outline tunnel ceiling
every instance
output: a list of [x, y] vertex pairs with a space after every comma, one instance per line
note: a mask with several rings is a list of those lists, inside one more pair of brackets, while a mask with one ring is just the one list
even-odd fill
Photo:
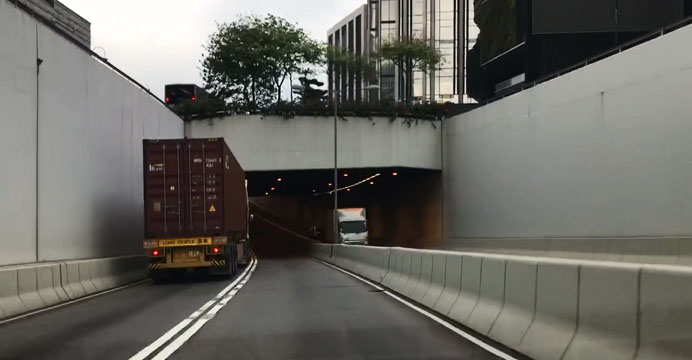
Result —
[[[289, 196], [328, 196], [328, 192], [332, 190], [333, 178], [334, 174], [333, 170], [302, 170], [296, 171], [246, 172], [248, 183], [248, 192], [251, 197], [276, 195]], [[398, 182], [409, 181], [417, 176], [422, 174], [439, 173], [439, 171], [404, 168], [375, 168], [339, 169], [338, 186], [343, 194], [354, 193], [363, 194], [394, 185]]]

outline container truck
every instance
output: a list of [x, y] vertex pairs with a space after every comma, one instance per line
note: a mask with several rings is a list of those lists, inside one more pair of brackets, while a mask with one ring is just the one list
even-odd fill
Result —
[[[366, 215], [366, 209], [362, 208], [348, 208], [344, 209], [331, 210], [328, 214], [326, 229], [327, 242], [340, 244], [355, 245], [368, 245], [368, 227]], [[335, 234], [334, 227], [334, 220], [336, 217], [338, 234]]]
[[247, 264], [249, 260], [249, 219], [247, 185], [244, 172], [223, 139], [200, 139], [143, 140], [144, 160], [144, 199], [145, 231], [144, 248], [147, 252], [149, 272], [156, 281], [173, 271], [192, 269], [208, 269], [209, 273], [231, 275], [236, 272], [239, 264]]

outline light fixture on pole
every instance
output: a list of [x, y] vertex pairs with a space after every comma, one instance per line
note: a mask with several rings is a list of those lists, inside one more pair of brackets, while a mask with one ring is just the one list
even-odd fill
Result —
[[[105, 48], [104, 48], [101, 46], [97, 46], [92, 49], [92, 52], [98, 56], [104, 61], [108, 61], [108, 60]], [[101, 56], [97, 53], [96, 52], [97, 49], [101, 49], [103, 52], [103, 56]]]

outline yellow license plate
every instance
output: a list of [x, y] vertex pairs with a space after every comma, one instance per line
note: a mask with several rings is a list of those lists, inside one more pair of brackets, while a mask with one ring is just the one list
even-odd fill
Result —
[[203, 237], [199, 238], [191, 238], [169, 239], [159, 239], [159, 247], [176, 247], [195, 246], [199, 246], [212, 245], [212, 238], [208, 237]]
[[173, 251], [173, 262], [194, 262], [199, 261], [200, 255], [201, 255], [201, 251], [197, 249], [191, 250], [193, 249], [177, 249]]

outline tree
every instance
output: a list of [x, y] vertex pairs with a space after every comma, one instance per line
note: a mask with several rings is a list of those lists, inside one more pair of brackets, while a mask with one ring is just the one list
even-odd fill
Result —
[[411, 101], [413, 91], [412, 80], [413, 71], [419, 70], [426, 74], [438, 68], [442, 63], [442, 57], [438, 50], [433, 47], [428, 41], [421, 39], [409, 39], [405, 38], [400, 40], [386, 42], [382, 44], [379, 55], [382, 60], [391, 61], [402, 73], [406, 75], [406, 89], [404, 95], [404, 99], [407, 104]]
[[202, 75], [206, 88], [215, 96], [230, 102], [232, 106], [243, 108], [251, 111], [265, 108], [275, 101], [281, 101], [281, 89], [287, 77], [311, 65], [323, 62], [323, 52], [321, 46], [309, 38], [303, 30], [281, 18], [269, 15], [263, 18], [252, 16], [242, 17], [232, 23], [219, 25], [216, 32], [210, 37], [202, 63]]
[[306, 76], [301, 76], [299, 80], [303, 88], [300, 90], [294, 90], [294, 93], [299, 96], [299, 100], [301, 104], [308, 108], [314, 107], [326, 102], [326, 98], [327, 90], [318, 89], [325, 84], [315, 79], [308, 78], [306, 74]]
[[266, 43], [267, 50], [266, 57], [269, 73], [270, 73], [277, 91], [277, 101], [281, 101], [281, 92], [286, 78], [295, 73], [306, 71], [305, 69], [313, 65], [323, 63], [323, 50], [320, 44], [310, 38], [303, 30], [281, 18], [270, 15], [264, 19], [263, 27], [265, 36], [267, 36]]
[[364, 79], [369, 83], [376, 81], [376, 72], [375, 63], [367, 58], [359, 54], [355, 54], [341, 47], [329, 47], [326, 51], [327, 60], [334, 70], [342, 74], [354, 74], [357, 83]]
[[252, 110], [268, 105], [274, 92], [274, 86], [267, 72], [266, 61], [261, 44], [262, 40], [260, 25], [261, 19], [250, 17], [243, 17], [232, 23], [219, 25], [216, 32], [212, 34], [206, 47], [206, 54], [202, 62], [202, 76], [205, 83], [205, 88], [215, 96], [231, 103], [232, 106]]

